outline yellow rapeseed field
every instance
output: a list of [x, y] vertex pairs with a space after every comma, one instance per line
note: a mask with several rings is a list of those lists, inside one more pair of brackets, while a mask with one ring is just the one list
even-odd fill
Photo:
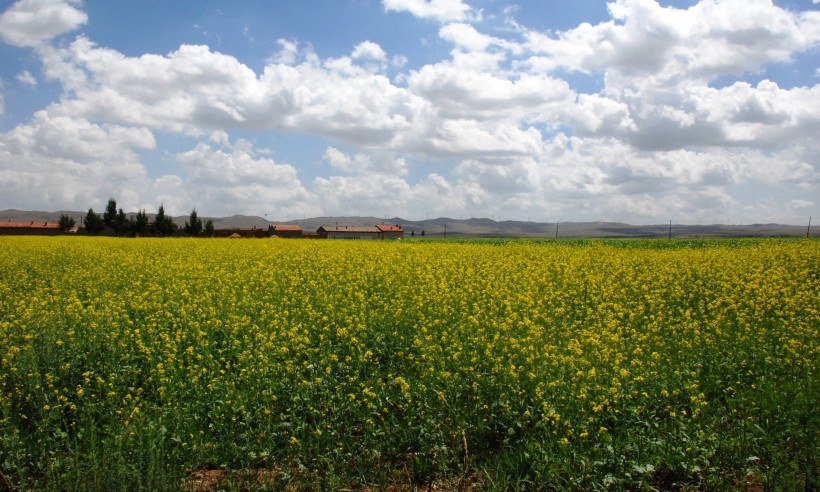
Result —
[[811, 240], [406, 242], [1, 237], [0, 254], [0, 489], [150, 490], [187, 488], [194, 470], [268, 470], [242, 485], [318, 489], [391, 485], [457, 487], [470, 479], [474, 488], [495, 489], [799, 489], [817, 485], [820, 329], [820, 243]]

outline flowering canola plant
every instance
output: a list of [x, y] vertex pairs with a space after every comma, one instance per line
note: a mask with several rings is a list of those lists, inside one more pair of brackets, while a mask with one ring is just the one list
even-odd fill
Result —
[[758, 486], [800, 488], [818, 477], [818, 367], [820, 348], [820, 242], [807, 240], [659, 241], [553, 241], [397, 242], [3, 237], [0, 248], [0, 478], [16, 487], [38, 489], [176, 489], [195, 469], [268, 469], [278, 481], [322, 488], [401, 482], [418, 485], [477, 473], [498, 488], [575, 489], [707, 487], [722, 489]]

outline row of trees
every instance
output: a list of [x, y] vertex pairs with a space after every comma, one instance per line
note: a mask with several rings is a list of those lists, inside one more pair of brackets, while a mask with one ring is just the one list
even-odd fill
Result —
[[[164, 205], [160, 205], [152, 223], [144, 209], [140, 210], [133, 218], [128, 216], [122, 209], [117, 207], [117, 201], [110, 197], [102, 216], [90, 208], [83, 221], [86, 231], [91, 234], [98, 234], [108, 229], [119, 235], [133, 235], [137, 236], [152, 235], [167, 236], [177, 234], [179, 227], [174, 222], [172, 217], [165, 214]], [[194, 208], [191, 213], [183, 228], [184, 232], [192, 236], [197, 236], [203, 233], [207, 236], [212, 236], [214, 231], [213, 221], [209, 218], [204, 224]], [[73, 218], [64, 215], [60, 217], [59, 225], [61, 229], [68, 230], [74, 227], [75, 223]]]

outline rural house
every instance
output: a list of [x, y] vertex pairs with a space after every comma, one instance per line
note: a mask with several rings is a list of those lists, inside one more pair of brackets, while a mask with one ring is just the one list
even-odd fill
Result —
[[270, 226], [270, 237], [291, 238], [303, 238], [303, 231], [300, 225], [277, 224]]
[[[0, 221], [0, 235], [56, 235], [62, 232], [57, 223], [47, 222], [39, 222], [31, 221], [27, 222], [17, 221]], [[71, 232], [76, 232], [76, 228], [75, 230]]]
[[375, 226], [371, 227], [367, 226], [337, 226], [322, 226], [317, 230], [317, 234], [320, 238], [329, 239], [392, 239], [397, 239], [403, 237], [403, 230], [398, 226]]
[[317, 233], [320, 238], [327, 239], [380, 239], [381, 232], [377, 227], [357, 226], [337, 226], [323, 226], [318, 229]]
[[402, 239], [404, 235], [404, 231], [401, 226], [397, 225], [378, 225], [377, 228], [381, 231], [382, 235], [382, 239], [389, 239], [393, 240], [398, 239]]

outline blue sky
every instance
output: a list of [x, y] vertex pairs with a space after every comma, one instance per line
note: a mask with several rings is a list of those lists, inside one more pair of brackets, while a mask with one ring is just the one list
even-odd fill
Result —
[[800, 224], [820, 215], [820, 51], [820, 4], [816, 1], [723, 0], [511, 1], [476, 0], [198, 1], [5, 0], [0, 9], [0, 209], [73, 210], [102, 209], [111, 196], [126, 210], [155, 211], [161, 202], [169, 213], [185, 216], [193, 207], [206, 216], [249, 214], [280, 220], [326, 215], [398, 216], [409, 219], [444, 216], [528, 220], [607, 220], [637, 223], [780, 222]]

